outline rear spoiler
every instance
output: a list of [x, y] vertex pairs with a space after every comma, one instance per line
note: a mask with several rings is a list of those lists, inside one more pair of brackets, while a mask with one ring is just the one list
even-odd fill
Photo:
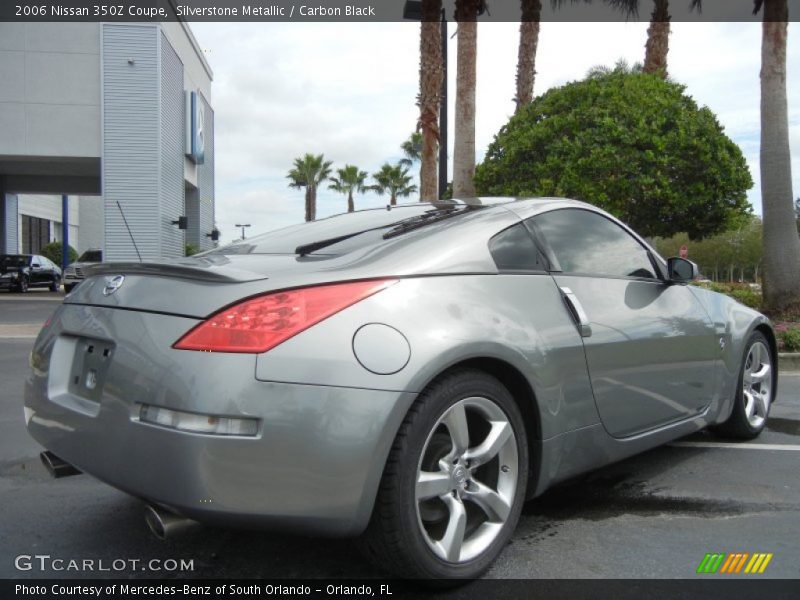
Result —
[[84, 272], [87, 277], [99, 275], [141, 275], [176, 278], [221, 283], [241, 283], [269, 279], [252, 271], [237, 268], [224, 256], [209, 257], [186, 260], [139, 262], [109, 262], [92, 265], [84, 268]]

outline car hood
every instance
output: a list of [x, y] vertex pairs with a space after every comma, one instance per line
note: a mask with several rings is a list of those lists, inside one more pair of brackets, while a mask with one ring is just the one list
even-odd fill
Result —
[[66, 269], [74, 268], [87, 269], [93, 266], [97, 265], [102, 263], [88, 262], [73, 262], [68, 265]]

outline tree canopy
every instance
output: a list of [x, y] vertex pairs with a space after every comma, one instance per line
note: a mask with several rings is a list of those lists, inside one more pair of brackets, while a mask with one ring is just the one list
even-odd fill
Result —
[[763, 255], [762, 240], [763, 223], [756, 215], [743, 220], [740, 226], [706, 238], [701, 241], [691, 241], [685, 233], [679, 234], [670, 238], [657, 238], [654, 245], [661, 255], [666, 257], [679, 255], [681, 246], [686, 245], [688, 249], [688, 258], [698, 264], [702, 274], [716, 281], [734, 281], [739, 279], [757, 281], [760, 274]]
[[410, 168], [416, 162], [422, 160], [423, 144], [423, 136], [421, 132], [416, 131], [411, 133], [408, 139], [402, 143], [400, 147], [404, 155], [404, 158], [400, 159], [399, 164]]
[[586, 79], [552, 89], [516, 113], [495, 137], [474, 177], [479, 195], [562, 196], [586, 201], [610, 211], [646, 236], [668, 237], [684, 231], [694, 240], [734, 227], [751, 210], [745, 193], [754, 184], [740, 148], [726, 136], [711, 110], [699, 107], [680, 84], [620, 66], [612, 71], [593, 70]]

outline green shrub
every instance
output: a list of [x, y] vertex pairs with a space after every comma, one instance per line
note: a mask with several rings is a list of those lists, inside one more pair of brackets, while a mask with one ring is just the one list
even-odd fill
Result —
[[[42, 248], [39, 253], [47, 258], [60, 267], [62, 264], [62, 242], [51, 242]], [[76, 261], [78, 257], [77, 251], [70, 245], [68, 248], [69, 259], [68, 264]]]
[[683, 231], [693, 240], [724, 231], [750, 213], [746, 192], [753, 184], [743, 152], [728, 136], [708, 107], [699, 107], [684, 86], [648, 73], [628, 72], [622, 64], [612, 72], [594, 71], [586, 79], [550, 89], [520, 110], [502, 127], [488, 148], [483, 162], [476, 169], [474, 180], [478, 196], [558, 196], [583, 200], [610, 211], [644, 236], [668, 237]]
[[188, 257], [198, 253], [200, 250], [198, 247], [188, 242], [185, 246], [185, 256]]
[[760, 309], [762, 300], [761, 295], [754, 291], [747, 289], [734, 289], [727, 293], [729, 295], [741, 303], [753, 309]]
[[782, 342], [783, 350], [787, 352], [800, 352], [800, 327], [791, 327], [782, 331], [778, 331], [777, 334], [779, 341]]
[[762, 297], [761, 293], [750, 288], [748, 284], [740, 283], [707, 282], [698, 285], [712, 291], [730, 296], [739, 302], [749, 307], [759, 310], [762, 303]]

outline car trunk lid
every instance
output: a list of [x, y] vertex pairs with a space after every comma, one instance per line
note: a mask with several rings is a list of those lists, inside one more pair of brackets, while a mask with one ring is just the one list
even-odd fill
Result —
[[151, 312], [196, 318], [205, 318], [222, 308], [242, 299], [279, 289], [332, 282], [354, 277], [354, 272], [337, 268], [340, 258], [332, 257], [323, 260], [292, 255], [211, 255], [203, 257], [166, 261], [138, 262], [115, 262], [95, 264], [85, 269], [86, 279], [63, 300], [67, 304], [98, 306]]

